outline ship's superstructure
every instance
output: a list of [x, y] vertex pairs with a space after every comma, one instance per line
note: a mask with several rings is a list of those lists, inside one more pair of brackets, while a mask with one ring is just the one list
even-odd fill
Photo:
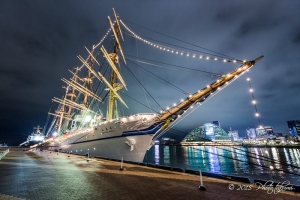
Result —
[[[121, 45], [121, 41], [124, 40], [120, 25], [123, 24], [113, 9], [115, 20], [114, 22], [108, 17], [109, 26], [113, 36], [114, 41], [109, 50], [100, 45], [108, 34], [96, 45], [90, 50], [85, 47], [89, 56], [85, 59], [81, 56], [77, 57], [83, 65], [70, 72], [74, 76], [69, 80], [63, 78], [62, 80], [66, 85], [66, 91], [63, 98], [54, 98], [53, 101], [59, 103], [58, 109], [53, 113], [48, 113], [54, 117], [47, 133], [47, 138], [41, 144], [45, 148], [56, 149], [72, 153], [83, 154], [89, 154], [93, 156], [99, 156], [120, 159], [142, 162], [146, 152], [152, 145], [156, 139], [165, 133], [169, 126], [175, 123], [189, 108], [199, 104], [200, 105], [220, 90], [246, 71], [253, 67], [256, 62], [260, 60], [262, 56], [252, 61], [245, 62], [239, 67], [227, 74], [222, 76], [216, 81], [193, 94], [189, 95], [179, 103], [159, 113], [139, 113], [121, 118], [118, 107], [118, 103], [121, 103], [123, 107], [128, 108], [120, 93], [121, 90], [127, 90], [127, 86], [121, 74], [120, 67], [120, 62], [126, 64], [126, 60]], [[102, 113], [99, 105], [104, 105], [105, 99], [107, 102], [106, 117]], [[85, 77], [80, 76], [78, 72], [86, 70]], [[103, 59], [100, 63], [97, 58], [100, 54]], [[105, 94], [101, 97], [97, 93]], [[98, 84], [94, 84], [97, 80]]]
[[20, 146], [29, 146], [37, 144], [43, 141], [45, 137], [41, 132], [42, 128], [39, 126], [35, 127], [34, 128], [34, 132], [28, 136], [27, 140], [19, 145]]

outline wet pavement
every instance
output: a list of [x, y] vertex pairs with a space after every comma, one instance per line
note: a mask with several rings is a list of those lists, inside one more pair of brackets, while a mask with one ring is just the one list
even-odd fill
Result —
[[[142, 166], [124, 163], [123, 166], [126, 170], [120, 171], [120, 163], [111, 161], [92, 158], [88, 163], [86, 157], [53, 152], [28, 152], [18, 148], [9, 150], [11, 151], [0, 161], [0, 199], [30, 199], [34, 200], [49, 199], [96, 199], [185, 199], [228, 199], [232, 200], [255, 199], [263, 200], [300, 199], [300, 194], [298, 193], [283, 191], [277, 194], [268, 194], [266, 190], [258, 189], [252, 185], [243, 183], [204, 177], [203, 181], [207, 191], [202, 191], [198, 190], [199, 184], [199, 176], [164, 170]], [[238, 190], [239, 185], [251, 186], [251, 190]], [[229, 190], [229, 184], [233, 184], [234, 190]]]

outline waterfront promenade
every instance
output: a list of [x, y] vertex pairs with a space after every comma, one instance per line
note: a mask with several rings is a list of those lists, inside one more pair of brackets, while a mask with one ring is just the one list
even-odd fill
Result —
[[[300, 194], [292, 192], [282, 191], [278, 194], [269, 194], [264, 190], [258, 190], [252, 185], [252, 190], [237, 190], [238, 185], [251, 185], [248, 184], [204, 177], [203, 181], [207, 191], [198, 191], [199, 176], [135, 165], [125, 163], [123, 167], [127, 170], [120, 171], [120, 163], [92, 158], [88, 163], [86, 157], [46, 151], [47, 152], [26, 152], [18, 148], [12, 149], [0, 162], [0, 199], [30, 199], [34, 200], [49, 199], [61, 199], [65, 200], [70, 199], [131, 199], [220, 199], [232, 199], [230, 200], [256, 199], [263, 200], [300, 199]], [[235, 189], [229, 190], [229, 184], [234, 184]]]

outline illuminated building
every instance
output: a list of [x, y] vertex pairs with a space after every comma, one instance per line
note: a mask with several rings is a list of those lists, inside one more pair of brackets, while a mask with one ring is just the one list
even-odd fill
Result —
[[213, 121], [212, 124], [217, 125], [215, 126], [221, 127], [220, 124], [220, 122], [218, 121]]
[[248, 138], [255, 139], [256, 137], [256, 132], [254, 128], [248, 128], [247, 130], [246, 128]]
[[267, 135], [273, 135], [274, 134], [273, 129], [271, 126], [266, 126], [264, 127]]
[[230, 141], [230, 139], [228, 135], [223, 129], [216, 125], [211, 123], [207, 123], [203, 125], [196, 128], [187, 135], [187, 136], [182, 140], [186, 142], [199, 141], [208, 141], [206, 140], [214, 141], [218, 140], [219, 141], [221, 140]]
[[228, 132], [228, 136], [230, 137], [231, 141], [237, 141], [239, 138], [238, 131], [236, 130], [231, 130], [231, 126], [230, 129]]
[[300, 136], [300, 121], [298, 120], [289, 120], [291, 121], [287, 121], [288, 126], [289, 130], [289, 133], [294, 136]]
[[261, 128], [263, 127], [259, 128], [256, 128], [256, 132], [257, 136], [258, 137], [266, 135], [266, 131], [265, 128]]

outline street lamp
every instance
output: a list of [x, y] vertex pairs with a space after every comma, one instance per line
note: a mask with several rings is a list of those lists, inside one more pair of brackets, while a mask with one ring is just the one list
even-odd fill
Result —
[[206, 191], [206, 189], [204, 185], [203, 186], [202, 176], [202, 172], [200, 166], [199, 168], [200, 182], [199, 190]]

